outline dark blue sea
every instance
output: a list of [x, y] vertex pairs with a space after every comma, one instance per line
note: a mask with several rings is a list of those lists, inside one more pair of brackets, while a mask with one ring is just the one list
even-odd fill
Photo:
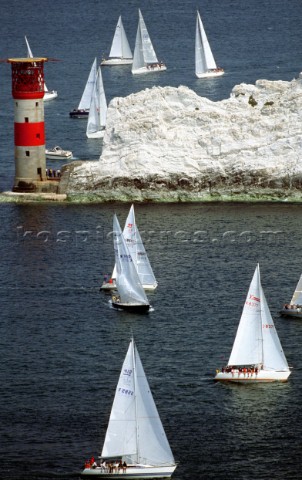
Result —
[[[154, 310], [148, 315], [127, 314], [110, 309], [107, 296], [98, 291], [104, 274], [110, 272], [114, 262], [111, 230], [113, 214], [124, 224], [130, 204], [25, 204], [1, 203], [0, 208], [1, 235], [0, 292], [0, 480], [50, 480], [78, 478], [85, 459], [100, 454], [118, 376], [133, 333], [163, 423], [178, 465], [173, 478], [177, 480], [301, 480], [302, 321], [280, 317], [278, 312], [283, 303], [290, 300], [302, 270], [301, 239], [302, 235], [301, 206], [292, 204], [135, 204], [136, 218], [159, 285], [157, 292], [148, 295]], [[191, 0], [159, 1], [55, 0], [1, 1], [0, 59], [25, 56], [25, 34], [35, 55], [57, 59], [44, 65], [48, 88], [58, 90], [58, 98], [45, 104], [47, 146], [59, 145], [72, 150], [76, 158], [87, 160], [100, 158], [102, 141], [85, 138], [86, 122], [69, 118], [69, 112], [78, 105], [93, 59], [109, 52], [116, 23], [120, 14], [133, 49], [138, 19], [137, 9], [141, 9], [158, 57], [166, 62], [168, 70], [161, 74], [133, 77], [129, 67], [103, 68], [103, 77], [107, 100], [157, 85], [186, 86], [214, 101], [228, 98], [234, 84], [253, 83], [258, 79], [293, 80], [302, 69], [302, 0], [205, 0], [199, 4]], [[259, 261], [263, 286], [285, 354], [292, 369], [288, 384], [225, 386], [212, 381], [215, 373], [228, 359], [251, 278]], [[0, 190], [11, 190], [14, 175], [13, 108], [10, 65], [0, 63]], [[225, 76], [210, 80], [197, 80], [194, 73], [194, 48], [196, 7], [200, 11], [217, 63], [226, 70]]]

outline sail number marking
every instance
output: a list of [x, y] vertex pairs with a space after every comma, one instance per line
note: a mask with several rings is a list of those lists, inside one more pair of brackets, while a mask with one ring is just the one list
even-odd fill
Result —
[[268, 328], [274, 328], [274, 325], [270, 324], [263, 324], [262, 327], [263, 329]]
[[125, 254], [121, 254], [120, 257], [123, 261], [127, 261], [132, 262], [132, 258], [130, 254], [129, 255]]
[[259, 305], [259, 304], [252, 301], [248, 301], [247, 299], [246, 304], [247, 305], [251, 307], [258, 307]]
[[124, 395], [131, 396], [135, 395], [133, 394], [135, 393], [131, 390], [120, 387], [119, 386], [118, 392]]

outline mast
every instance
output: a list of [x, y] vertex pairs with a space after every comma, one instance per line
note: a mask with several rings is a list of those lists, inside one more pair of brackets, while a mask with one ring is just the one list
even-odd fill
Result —
[[135, 344], [133, 336], [132, 338], [132, 343], [133, 347], [132, 352], [133, 360], [133, 371], [134, 369], [133, 376], [134, 389], [135, 403], [135, 420], [136, 440], [136, 460], [138, 464], [139, 462], [140, 455], [139, 450], [139, 435], [137, 417], [137, 392], [136, 388], [137, 378], [136, 359], [135, 350]]
[[260, 320], [261, 318], [260, 327], [261, 331], [260, 332], [260, 338], [259, 340], [261, 343], [260, 347], [261, 351], [261, 363], [263, 366], [264, 358], [264, 349], [263, 330], [263, 320], [262, 322], [263, 317], [264, 305], [263, 292], [261, 284], [260, 275], [260, 271], [259, 264], [257, 264], [258, 278], [258, 287], [260, 294]]

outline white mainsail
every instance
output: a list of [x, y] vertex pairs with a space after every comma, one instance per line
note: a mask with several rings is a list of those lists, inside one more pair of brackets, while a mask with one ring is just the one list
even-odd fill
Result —
[[302, 275], [301, 275], [295, 290], [291, 300], [290, 303], [290, 305], [301, 305], [302, 303]]
[[212, 53], [203, 25], [199, 12], [197, 10], [196, 26], [195, 49], [195, 72], [197, 76], [200, 74], [205, 73], [209, 70], [218, 69]]
[[149, 303], [141, 283], [135, 266], [128, 248], [116, 215], [114, 215], [113, 222], [113, 229], [114, 245], [116, 269], [116, 285], [120, 298], [121, 303], [135, 303], [148, 305]]
[[236, 336], [228, 364], [237, 366], [248, 365], [263, 365], [263, 370], [268, 370], [289, 371], [288, 363], [283, 352], [277, 332], [267, 304], [265, 296], [261, 285], [259, 264], [257, 265], [253, 277], [246, 299]]
[[95, 58], [91, 68], [82, 96], [78, 106], [78, 110], [89, 110], [92, 96], [93, 89], [95, 84], [97, 73], [97, 59]]
[[[124, 226], [123, 235], [126, 241], [127, 246], [129, 250], [136, 268], [138, 275], [140, 279], [141, 283], [145, 289], [155, 290], [158, 284], [154, 274], [137, 226], [136, 223], [134, 209], [133, 204], [130, 209]], [[112, 274], [111, 278], [116, 280], [116, 266], [115, 264]]]
[[121, 58], [132, 59], [132, 54], [126, 34], [123, 25], [122, 20], [120, 15], [119, 17], [115, 31], [114, 37], [112, 42], [111, 49], [109, 54], [109, 58]]
[[91, 101], [89, 109], [89, 113], [87, 122], [86, 135], [89, 138], [98, 138], [104, 135], [104, 129], [106, 125], [107, 105], [105, 93], [103, 83], [101, 69], [99, 66], [97, 73], [94, 87], [92, 93]]
[[134, 340], [132, 339], [129, 346], [122, 368], [116, 390], [102, 452], [102, 458], [112, 458], [122, 456], [126, 463], [152, 465], [175, 465], [175, 461], [155, 404]]
[[143, 286], [153, 286], [157, 285], [157, 283], [144, 246], [138, 229], [136, 223], [135, 219], [134, 206], [132, 205], [129, 212], [125, 225], [123, 232], [123, 235], [134, 263], [141, 282]]
[[140, 9], [139, 10], [139, 19], [137, 32], [135, 46], [133, 61], [132, 70], [135, 70], [144, 67], [149, 64], [157, 64], [158, 60], [155, 52], [147, 29]]

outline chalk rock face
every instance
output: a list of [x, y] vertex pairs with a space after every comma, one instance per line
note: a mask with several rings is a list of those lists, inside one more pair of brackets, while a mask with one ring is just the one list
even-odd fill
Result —
[[150, 200], [158, 201], [201, 200], [207, 196], [237, 196], [276, 197], [299, 196], [302, 178], [302, 78], [290, 82], [258, 80], [255, 85], [240, 84], [234, 87], [229, 99], [214, 102], [199, 96], [187, 87], [154, 87], [126, 97], [113, 99], [109, 105], [103, 151], [98, 162], [78, 162], [62, 175], [67, 193], [86, 192], [96, 193], [106, 200]]

